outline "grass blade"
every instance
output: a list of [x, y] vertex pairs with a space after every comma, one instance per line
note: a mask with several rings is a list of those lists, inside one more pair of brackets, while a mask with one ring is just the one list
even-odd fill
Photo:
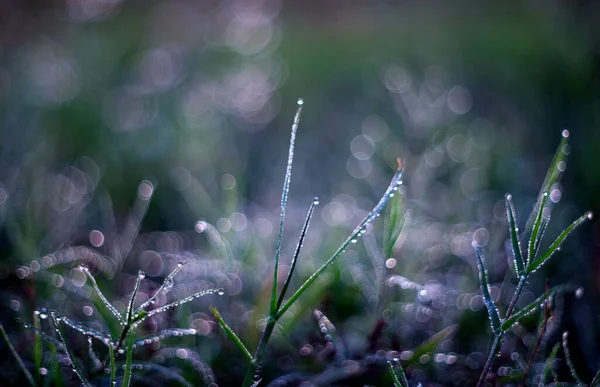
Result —
[[129, 336], [129, 341], [128, 341], [126, 357], [125, 372], [123, 380], [122, 387], [129, 387], [131, 381], [132, 371], [132, 361], [134, 346], [133, 347], [134, 339], [134, 332], [135, 331], [131, 330]]
[[119, 248], [121, 261], [119, 265], [122, 265], [124, 261], [128, 256], [140, 231], [141, 225], [148, 209], [153, 194], [155, 190], [155, 186], [149, 180], [144, 180], [139, 183], [135, 202], [132, 209], [128, 217], [126, 225], [119, 240], [120, 244]]
[[64, 317], [60, 316], [55, 312], [51, 312], [51, 317], [55, 326], [57, 333], [63, 344], [67, 357], [71, 363], [71, 366], [74, 372], [78, 377], [81, 381], [84, 386], [90, 386], [89, 382], [88, 382], [73, 353], [70, 348], [63, 330], [60, 324], [63, 321]]
[[141, 314], [140, 316], [135, 318], [133, 321], [136, 325], [140, 323], [145, 319], [156, 314], [163, 312], [171, 308], [176, 307], [194, 300], [200, 297], [213, 294], [223, 295], [225, 291], [221, 288], [217, 288], [213, 289], [209, 289], [204, 291], [198, 292], [190, 296], [181, 299], [146, 313]]
[[398, 376], [394, 370], [393, 364], [389, 361], [388, 362], [388, 368], [390, 375], [391, 376], [395, 387], [409, 387], [408, 382], [406, 378], [405, 373], [400, 363], [398, 361], [398, 369], [400, 377], [399, 379]]
[[285, 176], [281, 201], [280, 219], [275, 256], [275, 265], [273, 273], [273, 279], [270, 309], [270, 315], [275, 315], [277, 311], [277, 300], [278, 278], [279, 260], [281, 252], [282, 239], [285, 215], [290, 185], [295, 143], [296, 135], [302, 110], [303, 100], [299, 98], [298, 103], [298, 107], [293, 121], [289, 145], [288, 158]]
[[568, 335], [569, 335], [568, 331], [564, 331], [562, 337], [562, 341], [563, 349], [568, 367], [572, 376], [578, 384], [584, 385], [583, 381], [581, 380], [576, 371], [572, 360], [570, 355], [570, 351], [568, 347]]
[[494, 302], [491, 297], [489, 291], [487, 275], [487, 271], [484, 264], [483, 259], [482, 248], [475, 244], [473, 244], [476, 254], [478, 262], [478, 268], [482, 293], [486, 307], [487, 308], [491, 324], [492, 330], [495, 336], [498, 336], [502, 334], [502, 332], [499, 314]]
[[102, 302], [108, 309], [117, 319], [122, 325], [126, 324], [122, 317], [118, 311], [106, 298], [101, 291], [94, 277], [89, 270], [87, 266], [82, 265], [78, 268], [85, 273], [92, 283], [93, 287], [98, 295]]
[[[36, 370], [38, 370], [36, 374], [36, 380], [38, 385], [42, 384], [41, 383], [41, 377], [40, 370], [42, 366], [42, 353], [43, 349], [42, 344], [42, 339], [40, 335], [34, 335], [34, 362]], [[40, 317], [39, 318], [40, 311], [35, 311], [33, 314], [33, 322], [35, 327], [39, 330], [41, 330]]]
[[89, 328], [83, 326], [56, 312], [51, 312], [62, 322], [66, 325], [75, 330], [76, 330], [85, 336], [96, 338], [98, 340], [107, 345], [112, 339], [109, 335], [105, 334]]
[[561, 245], [570, 233], [576, 228], [584, 222], [588, 220], [591, 220], [593, 216], [591, 212], [588, 212], [573, 222], [570, 226], [566, 228], [552, 244], [545, 253], [538, 258], [533, 261], [529, 263], [526, 270], [527, 274], [533, 273], [541, 267], [555, 252], [559, 250]]
[[539, 203], [536, 207], [540, 206], [535, 219], [530, 237], [528, 251], [527, 260], [526, 264], [529, 262], [533, 261], [537, 253], [537, 249], [540, 245], [543, 234], [545, 227], [543, 224], [543, 215], [549, 195], [549, 192], [545, 192], [541, 195], [541, 199]]
[[557, 343], [553, 348], [550, 353], [545, 363], [544, 370], [542, 373], [542, 377], [541, 382], [544, 386], [546, 383], [546, 381], [549, 376], [550, 373], [554, 373], [553, 364], [553, 363], [556, 358], [558, 351], [560, 348], [560, 343]]
[[10, 341], [8, 336], [2, 324], [0, 324], [0, 332], [5, 340], [10, 351], [16, 360], [19, 366], [23, 372], [30, 385], [35, 387], [36, 384], [31, 374], [27, 368], [16, 350]]
[[132, 323], [134, 316], [134, 303], [141, 284], [141, 280], [145, 278], [145, 274], [141, 269], [138, 273], [135, 284], [130, 301], [127, 308], [126, 319], [127, 325], [130, 325]]
[[160, 342], [158, 341], [164, 340], [170, 337], [177, 337], [188, 336], [197, 334], [197, 329], [182, 329], [176, 328], [174, 329], [169, 329], [163, 330], [154, 335], [137, 340], [134, 344], [134, 348], [135, 347], [146, 345], [151, 345], [149, 344]]
[[333, 323], [319, 310], [315, 309], [314, 311], [314, 315], [317, 321], [319, 328], [325, 339], [327, 341], [332, 343], [336, 349], [336, 357], [340, 359], [337, 360], [343, 360], [347, 359], [347, 354], [343, 342], [337, 333], [336, 329]]
[[411, 350], [412, 356], [406, 361], [418, 361], [420, 358], [422, 356], [433, 352], [439, 343], [453, 335], [458, 330], [458, 324], [453, 325], [449, 326], [436, 333], [423, 342], [418, 346]]
[[173, 279], [176, 274], [182, 269], [186, 262], [180, 262], [177, 266], [165, 279], [159, 288], [152, 297], [151, 297], [139, 307], [136, 311], [136, 317], [143, 312], [145, 308], [154, 303], [156, 299], [162, 292], [166, 293], [170, 291], [174, 284]]
[[289, 271], [281, 291], [277, 304], [277, 310], [281, 306], [288, 288], [291, 281], [292, 276], [295, 269], [298, 257], [303, 245], [304, 240], [315, 208], [319, 203], [318, 197], [315, 197], [310, 207], [304, 224], [302, 228], [301, 234], [292, 259]]
[[238, 347], [250, 362], [254, 359], [246, 347], [243, 343], [235, 333], [226, 323], [222, 318], [217, 308], [213, 307], [209, 307], [210, 310], [219, 324], [223, 329], [227, 335]]
[[363, 233], [363, 229], [381, 213], [389, 199], [394, 196], [395, 190], [402, 183], [401, 179], [403, 174], [403, 170], [399, 170], [395, 174], [380, 201], [355, 229], [336, 251], [322, 266], [309, 277], [278, 311], [276, 317], [280, 318], [291, 306], [306, 290], [330, 265], [334, 263], [337, 258], [344, 253], [347, 247]]
[[502, 331], [506, 331], [526, 316], [533, 312], [551, 297], [559, 293], [569, 291], [573, 289], [571, 286], [558, 286], [549, 290], [537, 299], [520, 310], [508, 318], [503, 322], [501, 327]]
[[543, 211], [543, 207], [541, 205], [544, 193], [549, 193], [554, 185], [557, 183], [566, 166], [565, 161], [568, 153], [567, 148], [569, 134], [569, 130], [563, 130], [561, 140], [548, 170], [544, 181], [540, 190], [536, 204], [526, 224], [525, 232], [527, 233], [533, 228], [534, 220], [538, 217], [538, 213]]
[[512, 199], [512, 195], [506, 194], [505, 198], [506, 200], [506, 205], [507, 217], [509, 224], [509, 231], [514, 260], [516, 274], [518, 278], [519, 277], [525, 274], [525, 263], [524, 263], [522, 251], [519, 239], [518, 230], [517, 220], [513, 202]]
[[115, 382], [116, 370], [115, 361], [114, 346], [112, 342], [109, 342], [109, 356], [110, 376], [110, 382], [109, 386], [111, 387], [115, 386]]

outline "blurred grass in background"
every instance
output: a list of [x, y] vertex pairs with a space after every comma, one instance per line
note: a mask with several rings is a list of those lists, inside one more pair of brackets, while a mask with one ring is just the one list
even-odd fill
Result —
[[[55, 2], [6, 0], [0, 4], [0, 262], [2, 322], [16, 332], [15, 316], [29, 322], [33, 308], [48, 307], [95, 322], [87, 287], [75, 261], [83, 255], [100, 274], [99, 281], [113, 298], [127, 297], [139, 268], [156, 281], [168, 274], [180, 260], [190, 261], [174, 290], [177, 298], [214, 285], [225, 287], [227, 296], [198, 302], [169, 316], [179, 327], [192, 326], [203, 333], [185, 345], [211, 366], [220, 385], [238, 384], [246, 368], [241, 356], [232, 365], [228, 357], [240, 355], [219, 334], [207, 306], [214, 303], [246, 343], [256, 343], [267, 306], [272, 262], [289, 131], [297, 97], [305, 98], [305, 111], [300, 125], [282, 257], [289, 262], [307, 208], [315, 194], [321, 199], [297, 274], [304, 278], [320, 265], [381, 195], [401, 156], [407, 167], [405, 206], [413, 211], [408, 238], [386, 262], [390, 274], [399, 274], [424, 287], [418, 292], [392, 286], [390, 304], [375, 313], [368, 288], [374, 274], [366, 248], [359, 242], [293, 310], [294, 320], [284, 320], [272, 345], [267, 379], [299, 369], [318, 372], [324, 360], [311, 354], [318, 329], [311, 312], [318, 306], [340, 330], [352, 352], [361, 352], [375, 320], [385, 318], [387, 334], [381, 348], [410, 349], [449, 324], [460, 323], [457, 335], [441, 344], [441, 351], [458, 355], [458, 366], [442, 362], [408, 369], [413, 381], [435, 377], [440, 384], [470, 384], [483, 364], [489, 337], [487, 317], [479, 291], [471, 242], [474, 238], [490, 251], [492, 294], [508, 304], [512, 291], [504, 276], [507, 270], [504, 193], [510, 191], [516, 199], [517, 214], [529, 213], [563, 128], [570, 129], [571, 153], [564, 179], [550, 198], [558, 203], [549, 233], [555, 234], [585, 209], [600, 213], [600, 28], [600, 6], [592, 1], [514, 2], [507, 4], [460, 2], [327, 1], [294, 3], [278, 1], [161, 1], [71, 0]], [[553, 284], [569, 281], [585, 287], [584, 298], [565, 297], [560, 329], [568, 329], [579, 374], [588, 381], [600, 366], [597, 347], [600, 231], [597, 221], [578, 232], [562, 250], [569, 259], [556, 259], [530, 283], [520, 302], [531, 302], [548, 281]], [[87, 246], [113, 258], [118, 244], [125, 251], [132, 242], [131, 253], [113, 267], [90, 250], [76, 250], [68, 246]], [[515, 349], [532, 340], [531, 332], [515, 338]], [[148, 206], [138, 239], [135, 226]], [[3, 365], [6, 381], [18, 377]], [[148, 331], [170, 322], [159, 320]], [[190, 359], [179, 352], [174, 361]]]

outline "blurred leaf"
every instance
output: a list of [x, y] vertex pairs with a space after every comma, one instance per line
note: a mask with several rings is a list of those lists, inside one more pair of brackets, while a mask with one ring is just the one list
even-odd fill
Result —
[[454, 324], [436, 333], [426, 340], [420, 345], [412, 350], [412, 356], [406, 361], [418, 361], [419, 358], [424, 355], [433, 352], [439, 343], [453, 335], [457, 331], [458, 325]]
[[2, 324], [0, 324], [0, 331], [10, 351], [14, 357], [17, 363], [23, 372], [27, 380], [31, 385], [35, 387], [36, 384], [31, 374], [25, 365], [23, 361], [14, 347], [11, 342]]

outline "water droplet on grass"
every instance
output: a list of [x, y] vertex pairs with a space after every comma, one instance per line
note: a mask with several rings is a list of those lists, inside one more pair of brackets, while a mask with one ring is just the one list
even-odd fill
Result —
[[562, 135], [564, 138], [568, 138], [570, 133], [568, 133], [570, 132], [566, 129], [562, 131]]
[[593, 218], [593, 213], [591, 212], [587, 212], [586, 215], [587, 219], [590, 220]]
[[301, 98], [300, 97], [297, 101], [297, 105], [302, 106], [304, 103], [303, 99]]
[[578, 287], [575, 292], [575, 296], [577, 299], [581, 299], [583, 296], [584, 295], [584, 291], [583, 287]]

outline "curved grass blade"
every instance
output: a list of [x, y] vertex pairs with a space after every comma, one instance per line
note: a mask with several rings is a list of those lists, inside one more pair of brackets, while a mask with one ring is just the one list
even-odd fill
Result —
[[23, 326], [27, 329], [28, 329], [32, 330], [35, 334], [39, 336], [43, 339], [51, 343], [56, 347], [61, 350], [64, 350], [64, 345], [58, 340], [42, 331], [34, 326], [31, 325], [27, 323], [23, 323]]
[[127, 348], [126, 356], [125, 373], [123, 379], [122, 387], [129, 387], [131, 381], [132, 371], [132, 361], [134, 346], [133, 347], [134, 339], [134, 332], [135, 331], [131, 330], [129, 337]]
[[556, 358], [558, 351], [560, 348], [560, 343], [556, 343], [552, 350], [551, 351], [545, 363], [544, 370], [542, 373], [542, 377], [541, 381], [542, 385], [546, 385], [546, 381], [550, 374], [551, 372], [554, 376], [554, 379], [556, 383], [557, 381], [557, 376], [555, 372], [553, 367], [553, 363]]
[[525, 274], [525, 265], [522, 252], [521, 245], [519, 240], [517, 220], [513, 202], [512, 199], [512, 195], [506, 193], [505, 197], [506, 201], [506, 207], [507, 217], [509, 224], [509, 230], [516, 274], [518, 278], [519, 277]]
[[319, 310], [315, 309], [314, 311], [314, 315], [317, 321], [319, 328], [325, 339], [327, 341], [332, 343], [336, 349], [338, 360], [344, 360], [348, 359], [346, 351], [345, 346], [343, 342], [337, 333], [336, 329], [333, 323]]
[[541, 188], [539, 192], [537, 201], [530, 215], [526, 224], [525, 233], [529, 233], [533, 227], [535, 219], [538, 217], [539, 212], [543, 212], [543, 207], [541, 203], [543, 199], [543, 195], [550, 192], [552, 188], [558, 181], [566, 166], [565, 161], [568, 154], [567, 150], [568, 144], [569, 130], [563, 130], [561, 140], [548, 170]]
[[575, 369], [574, 364], [572, 360], [570, 355], [570, 351], [568, 347], [568, 335], [569, 335], [568, 331], [564, 331], [562, 337], [562, 341], [563, 349], [568, 367], [572, 376], [578, 384], [583, 385], [585, 385], [578, 375]]
[[457, 331], [458, 327], [457, 323], [447, 327], [436, 333], [430, 337], [418, 346], [411, 350], [412, 356], [405, 361], [409, 362], [417, 361], [422, 356], [433, 352], [439, 343], [453, 335]]
[[406, 378], [405, 373], [400, 363], [398, 361], [398, 369], [400, 377], [399, 379], [398, 376], [394, 370], [393, 364], [389, 361], [388, 362], [388, 367], [389, 373], [392, 378], [395, 387], [409, 387], [408, 382]]
[[78, 268], [85, 273], [92, 283], [93, 287], [98, 295], [102, 302], [108, 309], [117, 319], [123, 326], [126, 323], [118, 311], [106, 298], [101, 291], [94, 277], [89, 270], [87, 266], [82, 265]]
[[530, 237], [528, 251], [527, 260], [526, 264], [529, 262], [533, 261], [537, 253], [537, 247], [539, 247], [543, 234], [543, 229], [545, 228], [543, 225], [543, 215], [546, 205], [549, 194], [548, 192], [544, 192], [541, 196], [541, 200], [539, 203], [539, 210], [534, 221]]
[[293, 121], [289, 145], [288, 158], [285, 176], [281, 201], [280, 219], [279, 228], [276, 245], [275, 260], [270, 308], [270, 315], [275, 315], [277, 311], [277, 300], [278, 278], [279, 260], [281, 252], [282, 239], [285, 215], [290, 185], [295, 143], [296, 135], [302, 110], [303, 101], [299, 98], [298, 103], [298, 107]]
[[219, 324], [223, 329], [227, 335], [236, 345], [242, 352], [249, 361], [252, 362], [253, 358], [249, 351], [240, 339], [226, 323], [222, 318], [217, 308], [211, 306], [209, 308], [212, 313]]
[[0, 324], [0, 331], [10, 351], [17, 362], [19, 366], [23, 372], [30, 385], [35, 387], [36, 385], [32, 375], [26, 367], [24, 363], [16, 350], [12, 344], [2, 324]]
[[545, 253], [540, 256], [540, 257], [529, 263], [526, 269], [527, 274], [533, 273], [537, 270], [557, 251], [558, 251], [561, 245], [569, 234], [576, 228], [584, 222], [588, 220], [591, 220], [593, 216], [591, 212], [588, 212], [576, 220], [562, 232], [559, 236], [551, 245]]
[[[408, 223], [410, 223], [410, 215], [408, 210], [400, 220], [398, 219], [403, 209], [403, 202], [401, 195], [397, 195], [390, 199], [388, 215], [384, 221], [384, 251], [388, 257], [392, 255], [392, 251], [398, 239], [403, 232]], [[401, 161], [399, 159], [399, 165], [401, 165]]]
[[395, 190], [401, 183], [401, 179], [403, 174], [403, 170], [399, 170], [395, 174], [380, 201], [355, 229], [336, 251], [322, 266], [309, 277], [278, 311], [276, 317], [278, 320], [291, 306], [306, 290], [328, 267], [335, 262], [338, 257], [344, 253], [347, 247], [363, 233], [363, 229], [381, 213], [389, 199], [394, 196]]
[[500, 336], [502, 332], [500, 320], [499, 313], [493, 301], [489, 292], [487, 273], [483, 260], [482, 248], [474, 243], [473, 246], [475, 250], [478, 262], [478, 268], [480, 280], [480, 285], [485, 304], [487, 309], [491, 324], [492, 330], [495, 336]]
[[174, 284], [173, 279], [176, 274], [182, 269], [186, 262], [180, 262], [177, 266], [165, 279], [159, 288], [152, 297], [151, 297], [139, 307], [136, 311], [136, 317], [145, 310], [145, 308], [154, 303], [156, 299], [162, 292], [167, 293], [171, 290]]
[[136, 281], [129, 304], [128, 305], [126, 315], [126, 321], [128, 326], [132, 323], [134, 316], [134, 303], [141, 284], [142, 279], [146, 278], [145, 277], [145, 273], [141, 270], [140, 269], [137, 276]]
[[281, 306], [288, 288], [291, 281], [292, 276], [295, 269], [298, 257], [303, 246], [303, 244], [314, 210], [319, 201], [317, 197], [315, 197], [310, 207], [304, 224], [302, 228], [301, 234], [292, 259], [287, 277], [285, 281], [278, 300], [277, 305], [277, 309]]
[[549, 290], [537, 299], [514, 314], [502, 322], [501, 328], [504, 333], [515, 324], [522, 320], [526, 316], [533, 312], [551, 297], [559, 293], [565, 292], [574, 290], [572, 286], [564, 285], [555, 287]]
[[61, 340], [64, 346], [65, 352], [71, 364], [72, 369], [78, 377], [84, 386], [91, 386], [85, 377], [83, 370], [80, 367], [66, 339], [66, 337], [60, 324], [63, 321], [64, 317], [60, 316], [55, 312], [51, 312], [51, 317], [56, 329], [57, 333]]
[[134, 343], [134, 347], [146, 345], [151, 345], [149, 344], [160, 342], [158, 341], [164, 340], [170, 337], [181, 337], [185, 336], [196, 335], [198, 330], [194, 329], [181, 329], [178, 328], [174, 329], [168, 329], [161, 331], [154, 335], [138, 340]]
[[56, 312], [52, 312], [52, 314], [56, 315], [58, 319], [71, 328], [78, 331], [85, 336], [92, 337], [100, 341], [106, 345], [113, 339], [108, 335], [89, 328], [83, 326]]
[[159, 313], [163, 312], [171, 308], [176, 307], [194, 300], [203, 296], [214, 294], [223, 295], [225, 291], [221, 288], [216, 288], [199, 292], [187, 297], [181, 299], [153, 310], [146, 313], [142, 313], [140, 316], [136, 317], [133, 321], [134, 325], [138, 325], [142, 321], [147, 318]]

